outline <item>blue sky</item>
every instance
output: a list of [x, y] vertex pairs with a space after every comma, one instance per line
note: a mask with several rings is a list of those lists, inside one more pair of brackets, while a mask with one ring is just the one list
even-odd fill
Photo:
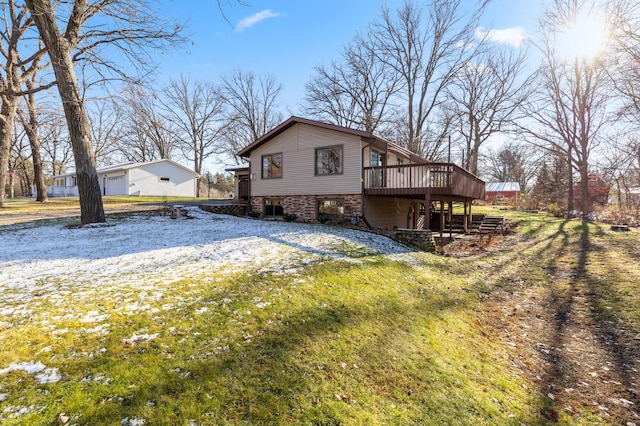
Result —
[[[403, 4], [403, 0], [245, 0], [251, 5], [245, 6], [239, 5], [233, 0], [223, 7], [227, 20], [222, 15], [215, 0], [190, 0], [165, 3], [162, 10], [166, 15], [188, 20], [191, 43], [179, 52], [165, 53], [160, 59], [162, 78], [178, 77], [181, 73], [194, 79], [218, 81], [220, 76], [238, 68], [258, 74], [272, 73], [284, 88], [280, 102], [287, 115], [300, 112], [299, 104], [303, 101], [305, 83], [312, 77], [314, 66], [338, 59], [343, 46], [349, 42], [358, 31], [363, 31], [368, 23], [377, 17], [384, 3], [392, 10]], [[536, 17], [541, 8], [540, 1], [493, 0], [481, 22], [482, 30], [500, 30], [496, 33], [506, 42], [514, 34], [526, 33], [532, 36], [536, 33]]]

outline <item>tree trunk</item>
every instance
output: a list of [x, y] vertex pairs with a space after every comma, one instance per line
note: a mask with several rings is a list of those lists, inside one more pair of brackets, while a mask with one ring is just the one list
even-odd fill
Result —
[[592, 211], [591, 195], [589, 192], [589, 185], [588, 168], [586, 164], [580, 164], [580, 176], [581, 180], [580, 184], [581, 194], [580, 200], [582, 209], [583, 217], [583, 221], [586, 221], [588, 216]]
[[[7, 180], [8, 167], [9, 163], [10, 145], [10, 139], [8, 142], [7, 139], [8, 139], [6, 134], [9, 130], [4, 119], [0, 118], [0, 208], [4, 207], [5, 191]], [[4, 108], [4, 101], [3, 106]]]
[[80, 94], [71, 55], [71, 48], [67, 40], [61, 36], [55, 18], [53, 8], [48, 0], [25, 0], [50, 57], [63, 107], [67, 123], [74, 156], [80, 201], [81, 217], [81, 224], [106, 222], [102, 201], [102, 197], [94, 160], [89, 125]]
[[[36, 130], [30, 127], [27, 132], [30, 143], [34, 174], [34, 181], [36, 188], [36, 202], [47, 202], [48, 200], [44, 175], [43, 163], [40, 151], [40, 144]], [[31, 123], [27, 126], [25, 126], [25, 130], [30, 125], [35, 124], [32, 117]]]
[[[30, 144], [34, 176], [34, 182], [36, 189], [36, 201], [44, 203], [48, 201], [44, 172], [44, 165], [41, 154], [41, 146], [38, 134], [39, 126], [36, 108], [36, 102], [34, 93], [36, 78], [35, 73], [33, 78], [26, 81], [27, 88], [32, 91], [25, 98], [26, 108], [27, 106], [28, 121], [21, 112], [19, 115], [24, 129], [28, 137]], [[39, 64], [39, 60], [36, 62]]]
[[572, 156], [571, 149], [569, 149], [568, 158], [568, 203], [567, 208], [568, 212], [575, 210], [574, 203], [574, 194], [573, 171], [573, 161]]
[[11, 198], [15, 198], [15, 187], [14, 189], [15, 181], [15, 171], [12, 167], [8, 172], [9, 179], [8, 180], [8, 197]]
[[10, 185], [9, 191], [10, 199], [13, 192], [12, 181], [11, 177], [7, 178], [11, 173], [9, 169], [10, 154], [13, 124], [15, 119], [17, 107], [17, 100], [6, 96], [2, 96], [2, 105], [0, 111], [0, 198], [0, 207], [4, 207], [4, 202], [7, 185]]

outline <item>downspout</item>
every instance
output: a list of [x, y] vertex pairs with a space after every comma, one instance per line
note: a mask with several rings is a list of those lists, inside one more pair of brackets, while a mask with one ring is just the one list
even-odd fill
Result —
[[248, 168], [249, 168], [248, 183], [247, 188], [248, 192], [247, 197], [247, 204], [245, 210], [245, 214], [248, 218], [250, 211], [251, 213], [251, 208], [252, 186], [252, 174], [251, 163], [249, 159]]
[[366, 200], [365, 193], [365, 185], [364, 162], [364, 152], [366, 148], [371, 146], [370, 142], [369, 144], [363, 144], [361, 151], [361, 186], [362, 208], [362, 214], [361, 216], [363, 221], [369, 230], [372, 230], [373, 228], [368, 222], [365, 216], [365, 198]]

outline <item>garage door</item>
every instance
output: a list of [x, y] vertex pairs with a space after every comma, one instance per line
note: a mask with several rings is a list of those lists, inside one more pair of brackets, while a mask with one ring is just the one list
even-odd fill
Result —
[[106, 182], [107, 186], [105, 191], [106, 195], [127, 195], [126, 190], [126, 181], [124, 173], [123, 175], [114, 176], [110, 176], [106, 178]]

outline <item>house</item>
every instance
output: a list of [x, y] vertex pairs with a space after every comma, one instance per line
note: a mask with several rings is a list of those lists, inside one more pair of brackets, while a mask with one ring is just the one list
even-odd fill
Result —
[[[103, 196], [119, 195], [195, 197], [199, 175], [186, 167], [167, 159], [139, 163], [131, 162], [113, 165], [97, 169], [99, 183]], [[53, 185], [48, 187], [48, 196], [78, 196], [77, 180], [75, 172], [53, 177]]]
[[[592, 203], [602, 205], [606, 205], [608, 201], [610, 186], [603, 178], [595, 173], [588, 173], [588, 189], [589, 197]], [[581, 181], [577, 181], [574, 185], [573, 191], [574, 199], [577, 203], [581, 203], [581, 194], [582, 192]]]
[[486, 200], [498, 204], [505, 204], [509, 203], [518, 205], [517, 204], [519, 200], [519, 195], [521, 190], [519, 182], [490, 182], [486, 184]]
[[[249, 166], [235, 170], [238, 192], [236, 198], [246, 197], [252, 211], [264, 217], [275, 217], [294, 213], [300, 220], [313, 221], [356, 222], [360, 220], [374, 228], [432, 228], [433, 214], [429, 215], [429, 221], [425, 225], [425, 211], [436, 213], [442, 230], [446, 213], [450, 214], [453, 201], [464, 203], [465, 230], [472, 200], [485, 198], [484, 182], [460, 167], [449, 163], [432, 163], [389, 141], [371, 133], [298, 117], [291, 117], [240, 151], [238, 155], [249, 160]], [[241, 184], [246, 181], [246, 193], [242, 193]]]
[[624, 186], [626, 187], [621, 187], [619, 191], [611, 191], [611, 194], [608, 198], [608, 202], [611, 204], [622, 206], [629, 210], [633, 210], [640, 211], [640, 187], [628, 187]]

